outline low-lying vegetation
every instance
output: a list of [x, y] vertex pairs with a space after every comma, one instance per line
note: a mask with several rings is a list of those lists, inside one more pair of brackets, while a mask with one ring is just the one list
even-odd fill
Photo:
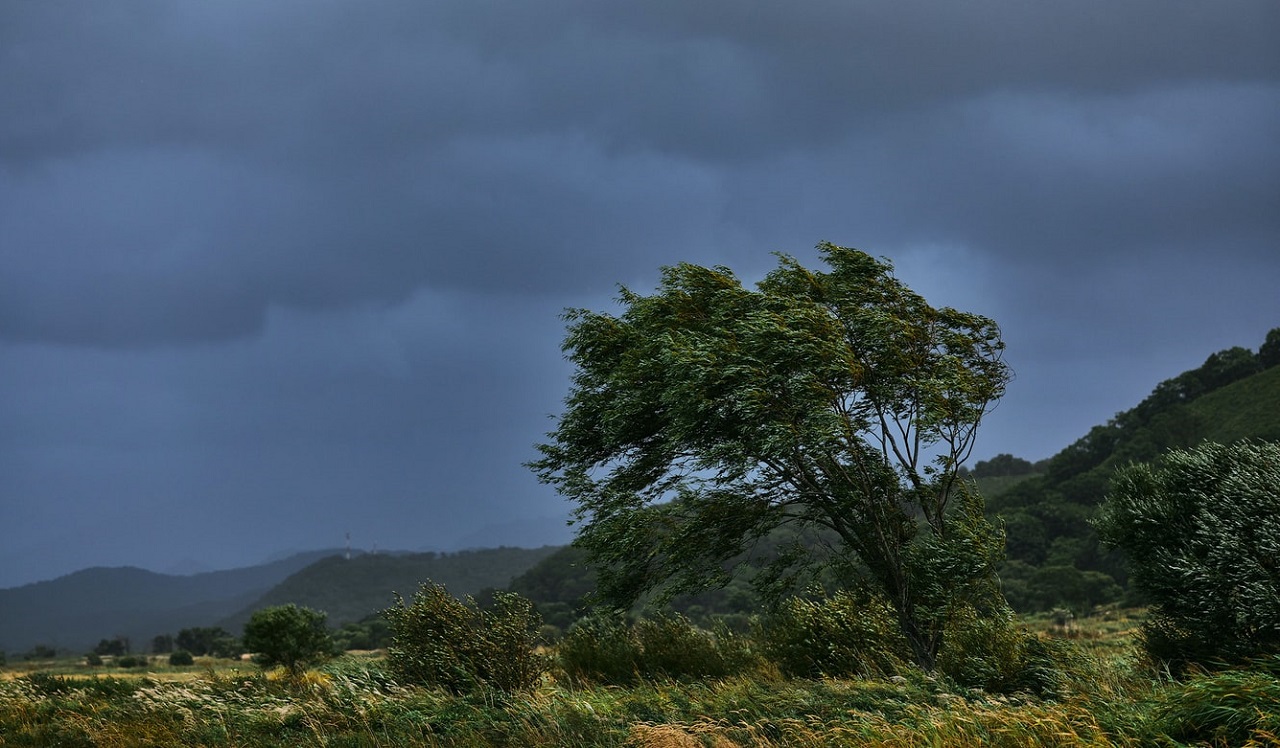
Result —
[[1170, 679], [1148, 664], [1135, 639], [1138, 620], [1113, 611], [1064, 626], [1050, 616], [1023, 622], [1022, 629], [1044, 644], [1058, 678], [1054, 692], [1039, 695], [1026, 691], [997, 694], [909, 668], [897, 674], [839, 678], [786, 676], [773, 661], [754, 653], [752, 637], [740, 637], [732, 671], [720, 677], [680, 677], [646, 664], [645, 658], [667, 657], [667, 646], [714, 664], [707, 642], [715, 642], [714, 632], [698, 632], [673, 619], [628, 630], [642, 644], [634, 673], [623, 687], [590, 675], [590, 667], [572, 672], [564, 647], [543, 650], [550, 666], [531, 687], [512, 691], [479, 684], [463, 690], [405, 684], [381, 656], [344, 655], [316, 669], [290, 675], [287, 670], [262, 671], [238, 660], [206, 661], [189, 668], [171, 668], [154, 658], [150, 670], [86, 667], [82, 661], [59, 663], [60, 675], [47, 671], [23, 672], [0, 681], [0, 744], [7, 746], [493, 746], [1127, 746], [1164, 745], [1280, 746], [1280, 657], [1261, 660], [1240, 668]]

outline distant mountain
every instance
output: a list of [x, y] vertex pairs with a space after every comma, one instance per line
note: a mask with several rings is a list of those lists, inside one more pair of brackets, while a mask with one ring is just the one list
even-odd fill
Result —
[[486, 588], [500, 588], [557, 550], [558, 545], [533, 549], [506, 547], [443, 553], [363, 554], [349, 559], [339, 556], [323, 559], [290, 576], [272, 589], [217, 623], [233, 633], [238, 633], [254, 611], [269, 606], [292, 603], [326, 612], [329, 625], [336, 627], [356, 621], [393, 605], [396, 592], [409, 600], [425, 580], [443, 584], [456, 596], [474, 594]]
[[337, 551], [326, 550], [301, 553], [282, 560], [256, 566], [184, 576], [161, 574], [133, 567], [85, 569], [56, 579], [0, 590], [0, 652], [21, 653], [39, 644], [72, 651], [87, 651], [103, 638], [128, 637], [136, 651], [145, 651], [154, 636], [190, 627], [208, 625], [244, 607], [295, 572]]

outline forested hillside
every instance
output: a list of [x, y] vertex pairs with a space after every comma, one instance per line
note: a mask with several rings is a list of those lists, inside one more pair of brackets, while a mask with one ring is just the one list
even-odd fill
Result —
[[193, 626], [201, 626], [224, 617], [245, 606], [295, 572], [336, 551], [328, 550], [297, 554], [281, 560], [257, 566], [185, 576], [166, 575], [131, 567], [86, 569], [53, 580], [0, 590], [0, 651], [21, 652], [38, 644], [60, 649], [85, 650], [103, 638], [122, 637], [132, 639], [135, 646], [144, 647], [153, 635]]
[[987, 495], [988, 512], [1005, 520], [1009, 556], [1001, 574], [1009, 600], [1020, 610], [1064, 607], [1082, 610], [1119, 599], [1125, 594], [1127, 571], [1120, 555], [1102, 548], [1091, 524], [1096, 508], [1108, 491], [1110, 478], [1116, 469], [1132, 462], [1149, 462], [1170, 449], [1191, 447], [1204, 441], [1231, 442], [1243, 439], [1280, 440], [1280, 328], [1270, 332], [1257, 354], [1240, 346], [1213, 354], [1200, 367], [1160, 383], [1141, 403], [1099, 426], [1036, 468], [1042, 472]]

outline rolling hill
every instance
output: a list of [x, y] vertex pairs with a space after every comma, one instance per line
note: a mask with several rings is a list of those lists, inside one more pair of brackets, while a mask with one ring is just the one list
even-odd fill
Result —
[[336, 627], [359, 620], [394, 604], [396, 593], [410, 599], [423, 581], [432, 581], [445, 585], [454, 595], [461, 596], [476, 593], [485, 588], [500, 588], [558, 549], [554, 545], [536, 549], [512, 548], [508, 547], [444, 553], [366, 554], [347, 559], [341, 556], [325, 558], [295, 573], [261, 596], [217, 623], [231, 632], [239, 632], [254, 611], [265, 607], [292, 603], [326, 612], [329, 625]]
[[323, 550], [294, 555], [278, 561], [256, 566], [184, 576], [161, 574], [133, 567], [86, 569], [52, 580], [0, 590], [0, 651], [20, 653], [40, 644], [63, 650], [86, 651], [103, 638], [128, 637], [136, 649], [147, 647], [155, 635], [208, 624], [243, 608], [297, 571], [337, 551]]

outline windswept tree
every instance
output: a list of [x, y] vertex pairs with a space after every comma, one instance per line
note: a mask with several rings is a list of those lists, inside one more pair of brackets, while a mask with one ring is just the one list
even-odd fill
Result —
[[658, 291], [647, 297], [622, 288], [620, 316], [580, 309], [569, 311], [564, 351], [577, 368], [564, 413], [531, 468], [576, 504], [577, 540], [599, 566], [599, 594], [622, 607], [653, 590], [659, 598], [724, 582], [732, 565], [748, 558], [757, 541], [784, 525], [831, 540], [824, 555], [783, 552], [762, 579], [790, 579], [819, 567], [844, 570], [849, 583], [889, 603], [919, 665], [932, 669], [950, 618], [1002, 606], [992, 573], [1004, 540], [982, 517], [981, 501], [966, 491], [956, 472], [970, 455], [979, 423], [1010, 379], [998, 326], [987, 317], [933, 306], [894, 277], [890, 264], [855, 250], [822, 243], [819, 248], [829, 271], [811, 271], [788, 256], [754, 290], [743, 286], [728, 268], [682, 264], [664, 269]]

